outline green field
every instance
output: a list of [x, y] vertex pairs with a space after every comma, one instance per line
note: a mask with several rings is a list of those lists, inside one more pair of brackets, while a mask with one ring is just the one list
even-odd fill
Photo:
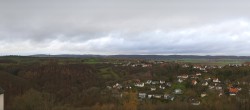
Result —
[[247, 60], [243, 59], [172, 59], [170, 60], [165, 60], [168, 61], [173, 61], [179, 63], [177, 62], [182, 63], [190, 63], [195, 64], [210, 65], [215, 65], [222, 66], [230, 64], [241, 64], [247, 62], [249, 62], [250, 60], [250, 59], [245, 59]]

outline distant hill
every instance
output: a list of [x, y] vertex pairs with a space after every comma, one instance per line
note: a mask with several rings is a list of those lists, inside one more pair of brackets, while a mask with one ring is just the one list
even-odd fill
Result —
[[147, 59], [158, 60], [175, 59], [250, 59], [250, 56], [206, 56], [190, 55], [74, 55], [68, 54], [54, 55], [50, 55], [41, 54], [37, 55], [30, 55], [33, 57], [58, 57], [75, 58], [125, 58], [142, 59]]
[[82, 55], [68, 54], [53, 55], [42, 54], [38, 54], [36, 55], [29, 55], [32, 57], [60, 57], [75, 58], [91, 58], [98, 57], [96, 58], [100, 57], [98, 58], [104, 57], [106, 56], [100, 55]]

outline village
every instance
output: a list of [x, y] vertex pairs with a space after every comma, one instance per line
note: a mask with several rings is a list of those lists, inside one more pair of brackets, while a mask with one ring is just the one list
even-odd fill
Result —
[[[108, 85], [107, 88], [108, 90], [112, 91], [113, 96], [122, 98], [124, 93], [131, 91], [135, 91], [137, 94], [138, 100], [142, 102], [145, 101], [155, 101], [157, 100], [163, 102], [169, 102], [177, 100], [184, 100], [192, 105], [197, 106], [201, 104], [208, 97], [212, 96], [224, 98], [222, 97], [235, 97], [239, 99], [242, 93], [246, 96], [246, 90], [249, 97], [250, 93], [250, 82], [244, 81], [240, 81], [222, 80], [212, 73], [209, 72], [210, 69], [222, 69], [224, 66], [218, 66], [196, 65], [192, 65], [192, 68], [200, 71], [193, 74], [183, 73], [175, 76], [175, 78], [170, 80], [168, 79], [160, 79], [162, 78], [154, 79], [146, 79], [148, 80], [135, 79], [127, 80], [129, 81], [118, 82], [113, 85]], [[155, 62], [153, 63], [140, 63], [134, 64], [130, 63], [125, 66], [129, 66], [134, 67], [139, 66], [144, 68], [147, 67], [152, 67], [152, 65], [166, 62]], [[232, 67], [250, 66], [247, 64], [229, 64], [227, 66]], [[186, 64], [182, 64], [182, 68], [189, 68], [191, 65]]]

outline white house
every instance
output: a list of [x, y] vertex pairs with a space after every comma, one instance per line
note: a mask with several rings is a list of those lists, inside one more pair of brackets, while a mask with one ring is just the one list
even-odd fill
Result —
[[135, 83], [135, 86], [138, 87], [144, 87], [144, 83]]
[[148, 95], [149, 100], [151, 98], [152, 98], [153, 95], [149, 94]]
[[205, 93], [201, 93], [201, 97], [204, 97], [208, 95]]
[[214, 89], [215, 87], [216, 86], [210, 85], [209, 84], [209, 89]]
[[181, 66], [184, 68], [188, 68], [190, 66], [186, 64], [185, 64]]
[[175, 89], [174, 92], [174, 94], [183, 94], [182, 90], [180, 89]]
[[139, 93], [138, 96], [140, 98], [146, 98], [147, 94], [146, 96], [146, 93]]
[[157, 94], [153, 95], [154, 98], [160, 99], [162, 96], [163, 95]]
[[0, 86], [0, 110], [4, 110], [4, 91]]
[[186, 79], [190, 76], [186, 75], [180, 75], [176, 77], [178, 78], [181, 79], [179, 78]]
[[184, 81], [182, 79], [178, 79], [178, 82], [181, 83]]
[[147, 80], [146, 84], [151, 84], [152, 80]]
[[205, 71], [207, 69], [205, 68], [198, 68], [202, 71]]
[[168, 87], [171, 87], [173, 85], [169, 82], [168, 82], [164, 84]]
[[220, 80], [217, 78], [216, 78], [212, 80], [214, 81], [212, 82], [216, 83], [220, 83]]
[[164, 99], [173, 101], [175, 97], [172, 95], [168, 94], [164, 94], [163, 98], [164, 96]]
[[222, 90], [222, 87], [220, 86], [216, 86], [215, 89], [218, 90]]
[[154, 85], [159, 84], [159, 81], [153, 81], [150, 83]]
[[202, 86], [208, 86], [208, 82], [204, 82], [203, 81]]
[[121, 89], [122, 87], [122, 85], [118, 83], [117, 82], [114, 86], [113, 84], [113, 88], [117, 89]]
[[192, 105], [197, 106], [201, 104], [200, 100], [194, 98], [190, 98], [192, 99], [189, 99], [189, 101]]
[[156, 91], [156, 88], [155, 87], [151, 87], [151, 91]]
[[195, 101], [190, 104], [197, 106], [200, 105], [200, 101]]
[[197, 81], [196, 80], [192, 80], [192, 85], [196, 85], [197, 83]]
[[196, 73], [196, 76], [201, 76], [201, 73]]
[[223, 95], [223, 93], [221, 91], [219, 94], [219, 97]]
[[165, 89], [165, 87], [161, 85], [158, 87], [161, 89]]
[[204, 80], [209, 81], [212, 79], [209, 77]]
[[160, 80], [160, 84], [164, 84], [166, 82], [164, 80]]

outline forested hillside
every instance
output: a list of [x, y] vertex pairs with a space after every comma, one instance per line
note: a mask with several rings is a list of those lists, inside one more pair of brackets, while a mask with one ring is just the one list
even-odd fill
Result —
[[[234, 110], [239, 108], [242, 109], [248, 107], [243, 104], [250, 104], [247, 102], [237, 101], [238, 97], [232, 97], [228, 96], [218, 97], [212, 91], [210, 98], [203, 99], [203, 104], [196, 106], [190, 105], [186, 99], [190, 96], [198, 96], [195, 94], [207, 89], [200, 87], [195, 87], [188, 83], [188, 81], [180, 84], [176, 82], [176, 77], [184, 73], [190, 75], [199, 72], [204, 73], [201, 71], [193, 68], [193, 64], [189, 67], [183, 67], [183, 63], [167, 62], [156, 62], [132, 59], [106, 59], [102, 58], [98, 59], [94, 58], [45, 58], [23, 57], [0, 57], [0, 85], [5, 91], [5, 109], [8, 110], [137, 110], [152, 110], [156, 109], [159, 110], [172, 109], [176, 110], [189, 109], [215, 109], [219, 110], [221, 109]], [[138, 97], [138, 92], [144, 91], [144, 89], [136, 88], [126, 90], [125, 85], [130, 85], [139, 80], [141, 81], [152, 80], [164, 80], [173, 84], [171, 88], [165, 90], [162, 92], [166, 93], [178, 86], [181, 86], [185, 91], [184, 95], [180, 96], [176, 96], [176, 101], [154, 100], [143, 100]], [[212, 68], [207, 71], [202, 78], [209, 77], [217, 77], [223, 81], [230, 80], [232, 83], [236, 81], [249, 83], [250, 79], [250, 66], [234, 67], [226, 66], [221, 69], [217, 68]], [[123, 89], [107, 89], [118, 83], [123, 85]], [[250, 97], [248, 92], [249, 86], [244, 87], [245, 93], [237, 96]], [[137, 66], [140, 64], [145, 66]], [[202, 81], [201, 77], [198, 81]], [[122, 93], [122, 97], [118, 96]]]

